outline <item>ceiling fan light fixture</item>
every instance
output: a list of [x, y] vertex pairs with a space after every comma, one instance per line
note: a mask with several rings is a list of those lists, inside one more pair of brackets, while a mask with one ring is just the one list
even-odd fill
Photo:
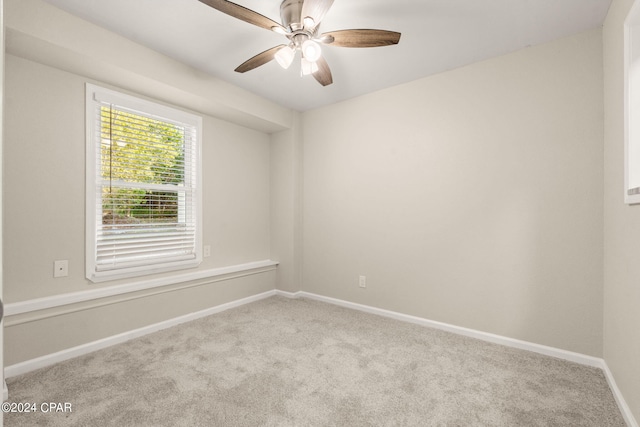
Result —
[[317, 61], [321, 55], [321, 48], [319, 44], [310, 39], [304, 42], [301, 47], [303, 54], [304, 58], [308, 61], [313, 62]]
[[319, 68], [316, 62], [311, 62], [304, 58], [302, 58], [301, 63], [301, 72], [302, 76], [304, 76], [312, 74], [318, 71], [320, 69]]
[[286, 36], [288, 33], [284, 27], [278, 26], [272, 26], [271, 29], [274, 32]]
[[311, 17], [308, 16], [304, 18], [303, 21], [304, 28], [308, 28], [309, 29], [315, 27], [315, 20]]
[[278, 51], [275, 55], [275, 59], [282, 68], [288, 69], [292, 63], [294, 59], [295, 54], [295, 50], [288, 46], [285, 46]]
[[322, 54], [321, 44], [339, 47], [360, 48], [378, 47], [398, 44], [401, 33], [393, 31], [370, 29], [354, 29], [338, 30], [320, 34], [319, 28], [335, 0], [280, 0], [280, 23], [243, 6], [226, 0], [198, 0], [202, 3], [229, 16], [253, 25], [285, 36], [288, 40], [289, 45], [281, 44], [266, 50], [254, 56], [236, 68], [235, 72], [244, 73], [261, 66], [275, 59], [284, 68], [289, 68], [299, 49], [301, 53], [301, 75], [313, 74], [314, 79], [324, 87], [333, 83], [333, 77], [329, 66]]

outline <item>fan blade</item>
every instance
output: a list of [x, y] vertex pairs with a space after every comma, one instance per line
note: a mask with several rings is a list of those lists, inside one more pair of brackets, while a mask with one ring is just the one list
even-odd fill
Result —
[[334, 0], [304, 0], [301, 13], [301, 20], [307, 17], [311, 17], [314, 21], [314, 27], [318, 25], [322, 20], [333, 4]]
[[252, 70], [269, 62], [274, 59], [276, 53], [287, 45], [279, 45], [263, 52], [258, 54], [246, 61], [235, 69], [236, 72], [243, 73]]
[[283, 33], [287, 31], [278, 23], [254, 11], [229, 1], [223, 0], [199, 0], [200, 2], [228, 15], [265, 29], [272, 30], [276, 28], [282, 29]]
[[351, 29], [347, 30], [341, 30], [325, 33], [319, 36], [318, 40], [323, 43], [341, 47], [353, 47], [357, 48], [370, 47], [377, 47], [398, 44], [401, 36], [401, 33], [391, 31], [370, 29]]
[[323, 86], [327, 86], [333, 83], [331, 71], [328, 64], [324, 58], [320, 57], [316, 62], [318, 66], [318, 71], [312, 74], [316, 80]]

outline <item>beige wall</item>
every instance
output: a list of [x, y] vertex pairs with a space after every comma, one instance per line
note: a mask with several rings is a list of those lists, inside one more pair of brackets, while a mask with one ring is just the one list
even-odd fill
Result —
[[[58, 9], [41, 0], [10, 0], [5, 3], [7, 33], [6, 96], [6, 164], [3, 201], [8, 208], [4, 211], [5, 243], [4, 300], [11, 303], [75, 293], [132, 282], [139, 279], [93, 284], [86, 280], [84, 271], [85, 81], [118, 89], [200, 114], [203, 119], [203, 245], [211, 245], [211, 257], [204, 258], [200, 267], [183, 271], [194, 272], [269, 259], [272, 251], [271, 154], [271, 132], [291, 133], [289, 144], [293, 147], [299, 132], [290, 131], [297, 116], [294, 112], [187, 66]], [[212, 278], [194, 280], [142, 291], [10, 316], [6, 320], [6, 366], [273, 289], [282, 278], [269, 268]], [[53, 279], [53, 260], [69, 259], [69, 277]], [[286, 238], [278, 249], [293, 251]], [[143, 278], [170, 277], [184, 272], [178, 272]], [[287, 214], [281, 209], [274, 209], [274, 216]]]
[[300, 113], [295, 113], [292, 129], [271, 134], [271, 212], [271, 258], [280, 262], [277, 273], [277, 289], [288, 292], [296, 292], [301, 290], [301, 265], [300, 258], [302, 253], [301, 214], [301, 181], [302, 151], [300, 120]]
[[275, 286], [275, 270], [261, 273], [246, 275], [223, 279], [206, 279], [145, 291], [76, 304], [9, 317], [5, 326], [5, 365], [9, 366], [120, 334], [213, 307], [272, 290]]
[[[84, 264], [84, 185], [85, 165], [84, 96], [87, 78], [7, 54], [6, 61], [6, 98], [4, 210], [5, 239], [7, 243], [4, 260], [4, 300], [9, 303], [98, 288], [132, 281], [126, 280], [94, 284], [85, 279]], [[270, 258], [270, 148], [269, 135], [204, 115], [203, 126], [203, 243], [211, 246], [211, 257], [204, 258], [199, 268], [186, 271], [197, 271], [262, 260]], [[143, 292], [130, 302], [129, 295], [72, 306], [66, 306], [46, 312], [8, 317], [6, 333], [6, 364], [11, 364], [275, 288], [275, 273], [264, 273], [248, 278], [230, 279], [224, 282], [200, 281], [197, 287], [155, 295], [156, 290]], [[69, 277], [53, 279], [53, 260], [69, 259]]]
[[[84, 181], [85, 159], [84, 98], [86, 78], [19, 58], [7, 54], [6, 72], [7, 88], [5, 101], [7, 110], [6, 143], [5, 219], [7, 228], [5, 236], [12, 250], [6, 252], [5, 296], [8, 303], [102, 286], [110, 286], [118, 282], [96, 285], [85, 279], [84, 264]], [[270, 259], [269, 230], [269, 188], [270, 158], [269, 135], [205, 116], [203, 122], [203, 244], [212, 246], [211, 257], [204, 258], [199, 270]], [[68, 278], [53, 278], [53, 260], [68, 259], [70, 273]]]
[[613, 0], [603, 31], [604, 55], [605, 124], [604, 142], [605, 146], [604, 171], [604, 225], [605, 229], [604, 248], [604, 357], [636, 420], [640, 420], [640, 311], [638, 307], [640, 299], [640, 274], [638, 258], [640, 253], [640, 205], [629, 206], [624, 204], [623, 196], [624, 176], [624, 81], [623, 54], [624, 50], [623, 27], [624, 20], [632, 5], [633, 0]]
[[[603, 134], [601, 30], [592, 31], [402, 85], [304, 114], [304, 290], [320, 294], [594, 356], [602, 356], [602, 142]], [[367, 275], [367, 289], [358, 288], [358, 275]]]
[[[269, 258], [282, 262], [277, 272], [193, 282], [10, 317], [6, 331], [6, 366], [271, 289], [302, 290], [605, 358], [636, 418], [640, 418], [640, 340], [637, 333], [640, 276], [634, 272], [640, 228], [636, 207], [622, 205], [622, 22], [632, 0], [614, 0], [604, 31], [604, 87], [601, 31], [595, 30], [309, 112], [299, 114], [211, 78], [64, 13], [39, 0], [7, 1], [8, 42], [5, 137], [4, 226], [4, 299], [14, 302], [106, 286], [90, 284], [84, 277], [84, 81], [103, 82], [204, 114], [204, 243], [212, 245], [212, 258], [205, 258], [201, 270]], [[54, 259], [70, 259], [70, 277], [52, 279]], [[360, 274], [367, 276], [367, 289], [357, 287]], [[101, 52], [89, 49], [97, 43], [104, 47]]]
[[42, 0], [5, 0], [6, 35], [7, 52], [29, 59], [104, 82], [182, 107], [193, 109], [235, 123], [270, 133], [291, 128], [291, 110], [252, 93], [188, 66], [91, 23], [61, 10]]

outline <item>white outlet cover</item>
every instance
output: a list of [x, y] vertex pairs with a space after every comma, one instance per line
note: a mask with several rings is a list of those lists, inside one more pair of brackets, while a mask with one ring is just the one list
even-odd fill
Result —
[[68, 260], [56, 260], [58, 261], [54, 261], [54, 278], [61, 277], [67, 277], [68, 275]]

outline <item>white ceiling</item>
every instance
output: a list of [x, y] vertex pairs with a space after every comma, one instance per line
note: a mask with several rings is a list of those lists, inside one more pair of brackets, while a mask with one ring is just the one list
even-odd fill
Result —
[[[376, 48], [356, 49], [325, 46], [322, 51], [332, 70], [334, 83], [324, 88], [311, 76], [301, 77], [298, 60], [286, 71], [274, 61], [242, 75], [233, 71], [237, 66], [258, 53], [287, 41], [285, 37], [228, 16], [194, 0], [45, 0], [51, 4], [214, 76], [285, 106], [301, 112], [416, 79], [601, 26], [612, 0], [336, 0], [322, 24], [322, 31], [356, 28], [373, 28], [402, 32], [399, 45]], [[279, 22], [279, 0], [236, 0], [235, 2]]]

